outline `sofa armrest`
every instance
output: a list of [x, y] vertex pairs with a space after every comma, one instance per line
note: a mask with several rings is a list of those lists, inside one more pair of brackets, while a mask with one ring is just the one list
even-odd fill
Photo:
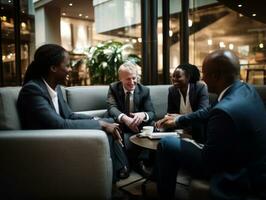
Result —
[[90, 115], [90, 116], [103, 118], [107, 116], [107, 109], [101, 109], [97, 110], [83, 111], [76, 112], [74, 113], [81, 114]]
[[0, 150], [1, 154], [0, 159], [0, 185], [1, 195], [10, 196], [15, 199], [95, 199], [108, 199], [111, 197], [112, 179], [112, 164], [110, 156], [109, 145], [107, 137], [103, 131], [97, 130], [67, 130], [40, 130], [18, 131], [0, 131]]

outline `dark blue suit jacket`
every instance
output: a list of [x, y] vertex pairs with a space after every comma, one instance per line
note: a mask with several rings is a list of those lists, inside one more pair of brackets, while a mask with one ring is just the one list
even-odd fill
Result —
[[62, 92], [59, 85], [55, 88], [58, 94], [58, 100], [59, 104], [60, 116], [56, 111], [53, 104], [45, 84], [41, 79], [30, 81], [22, 87], [18, 97], [17, 106], [21, 121], [23, 129], [102, 129], [98, 121], [93, 119], [93, 117], [85, 115], [77, 114], [73, 113], [70, 109], [68, 105], [63, 98]]
[[[193, 111], [195, 111], [209, 106], [209, 98], [208, 94], [207, 87], [204, 83], [200, 82], [196, 82], [198, 83], [190, 83], [189, 94], [189, 99], [192, 110]], [[167, 113], [180, 113], [180, 101], [181, 97], [177, 87], [171, 86], [170, 88], [169, 86], [168, 98], [168, 102]]]
[[186, 116], [179, 118], [178, 124], [185, 125], [191, 120], [202, 120], [208, 122], [207, 129], [207, 140], [202, 152], [202, 157], [207, 169], [209, 173], [213, 174], [211, 182], [211, 190], [214, 197], [218, 199], [230, 199], [232, 196], [241, 197], [246, 195], [252, 191], [266, 198], [266, 111], [264, 105], [256, 90], [251, 86], [237, 80], [225, 93], [221, 101], [214, 106], [203, 110], [198, 111]]

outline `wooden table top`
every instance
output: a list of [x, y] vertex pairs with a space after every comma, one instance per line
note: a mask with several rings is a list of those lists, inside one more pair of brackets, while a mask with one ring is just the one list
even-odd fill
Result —
[[134, 135], [130, 137], [130, 141], [135, 144], [144, 148], [150, 149], [152, 150], [156, 150], [157, 148], [158, 142], [159, 144], [160, 139], [156, 139], [152, 140], [148, 138], [142, 137], [138, 137], [136, 133], [135, 135]]

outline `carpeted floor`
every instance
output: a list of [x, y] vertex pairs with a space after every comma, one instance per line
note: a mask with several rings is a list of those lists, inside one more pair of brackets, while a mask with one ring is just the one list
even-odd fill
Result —
[[[133, 171], [132, 171], [129, 178], [117, 182], [115, 193], [114, 191], [112, 200], [159, 200], [156, 187], [156, 183], [148, 180], [148, 181], [137, 173]], [[188, 186], [189, 178], [185, 175], [180, 175], [182, 176], [178, 176], [177, 181], [178, 183], [176, 189], [176, 196], [178, 200], [188, 200], [188, 189], [187, 184]]]

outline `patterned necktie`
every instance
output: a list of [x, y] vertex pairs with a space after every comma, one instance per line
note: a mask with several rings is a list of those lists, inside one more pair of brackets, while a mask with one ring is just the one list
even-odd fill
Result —
[[125, 101], [125, 114], [129, 115], [130, 111], [130, 97], [131, 93], [130, 92], [126, 92]]

